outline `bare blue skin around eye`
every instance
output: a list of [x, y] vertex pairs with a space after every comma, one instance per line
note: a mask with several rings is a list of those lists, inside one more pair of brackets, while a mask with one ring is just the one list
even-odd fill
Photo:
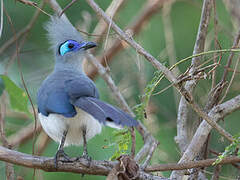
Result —
[[[66, 53], [71, 51], [75, 51], [80, 49], [80, 44], [77, 42], [73, 40], [67, 40], [66, 42], [61, 45], [59, 51], [61, 56], [62, 56]], [[74, 45], [73, 48], [69, 48], [68, 46], [69, 44], [73, 44]]]

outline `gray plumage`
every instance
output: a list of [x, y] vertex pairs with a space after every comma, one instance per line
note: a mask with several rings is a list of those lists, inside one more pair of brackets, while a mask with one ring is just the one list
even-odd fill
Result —
[[124, 126], [135, 126], [139, 123], [129, 115], [117, 108], [100, 100], [98, 91], [93, 81], [88, 78], [81, 68], [85, 50], [96, 46], [96, 44], [92, 42], [85, 42], [76, 29], [72, 26], [70, 22], [53, 16], [46, 26], [48, 33], [48, 37], [52, 48], [55, 54], [55, 66], [54, 70], [44, 81], [39, 89], [37, 99], [39, 114], [39, 118], [43, 128], [51, 138], [60, 143], [60, 147], [55, 157], [57, 163], [58, 156], [62, 155], [64, 145], [76, 144], [77, 145], [84, 144], [84, 153], [87, 154], [86, 145], [86, 141], [101, 132], [101, 126], [104, 125], [120, 128]]

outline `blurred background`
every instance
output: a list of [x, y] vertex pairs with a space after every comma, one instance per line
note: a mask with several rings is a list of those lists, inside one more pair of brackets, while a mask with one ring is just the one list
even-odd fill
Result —
[[[196, 0], [180, 0], [165, 2], [159, 1], [160, 5], [154, 9], [138, 29], [136, 36], [129, 27], [134, 25], [145, 11], [150, 3], [156, 0], [125, 0], [113, 19], [121, 28], [126, 30], [133, 38], [162, 63], [169, 67], [184, 58], [192, 55], [202, 9], [202, 1]], [[112, 77], [132, 109], [141, 102], [140, 96], [144, 94], [144, 89], [154, 76], [156, 69], [132, 48], [120, 41], [118, 35], [111, 30], [104, 32], [99, 41], [99, 46], [94, 53], [97, 58], [107, 62]], [[147, 128], [160, 143], [153, 156], [151, 164], [168, 163], [177, 162], [181, 156], [180, 151], [174, 139], [176, 135], [176, 121], [178, 105], [180, 97], [172, 87], [157, 95], [153, 95], [146, 110], [148, 117], [143, 123]], [[40, 13], [27, 34], [22, 36], [18, 41], [20, 49], [19, 56], [23, 76], [33, 102], [36, 108], [36, 93], [41, 83], [52, 70], [54, 66], [54, 55], [49, 49], [49, 45], [44, 27], [49, 18], [46, 14]], [[9, 20], [5, 14], [3, 20], [3, 30], [0, 42], [0, 73], [5, 74], [20, 87], [23, 88], [16, 56], [16, 47], [15, 43], [4, 48], [9, 39], [14, 38], [14, 34], [26, 28], [36, 12], [36, 8], [22, 4], [16, 1], [8, 0], [3, 2], [5, 10], [10, 17], [13, 25], [9, 24]], [[234, 37], [238, 30], [238, 22], [231, 12], [229, 1], [217, 0], [216, 5], [217, 27], [218, 49], [228, 49], [232, 47]], [[66, 10], [66, 15], [75, 27], [82, 31], [98, 35], [98, 32], [93, 32], [99, 20], [94, 12], [85, 1], [77, 1], [73, 6]], [[98, 160], [109, 160], [116, 150], [116, 146], [113, 129], [105, 127], [102, 133], [88, 142], [89, 153], [92, 158]], [[54, 156], [57, 149], [58, 144], [48, 139], [44, 132], [38, 132], [35, 138], [31, 135], [15, 145], [14, 149], [28, 154], [32, 154], [32, 145], [35, 141], [35, 150], [42, 156]], [[24, 113], [16, 111], [6, 102], [5, 130], [7, 137], [13, 142], [17, 142], [16, 137], [21, 129], [33, 124], [33, 118]], [[196, 100], [203, 107], [206, 103], [211, 85], [211, 77], [200, 80], [194, 94]], [[240, 122], [239, 118], [240, 113], [236, 112], [224, 118], [226, 119], [219, 124], [233, 135], [239, 133]], [[118, 106], [118, 102], [114, 98], [103, 79], [95, 73], [94, 79], [103, 100]], [[40, 180], [61, 179], [82, 179], [81, 175], [68, 173], [50, 173], [37, 170], [35, 178]], [[213, 131], [211, 135], [209, 148], [217, 152], [223, 152], [228, 142]], [[240, 175], [239, 168], [234, 168], [230, 165], [225, 165], [222, 170], [220, 179], [235, 179]], [[214, 50], [214, 22], [212, 17], [205, 46], [205, 51]], [[25, 179], [32, 179], [34, 170], [14, 165], [16, 175]], [[240, 89], [239, 74], [237, 73], [230, 90], [225, 100], [237, 95]], [[217, 81], [221, 78], [229, 53], [223, 53], [220, 65], [217, 69]], [[82, 147], [66, 147], [66, 153], [73, 157], [82, 154]], [[199, 118], [192, 112], [189, 119], [189, 129], [191, 133], [196, 128]], [[178, 66], [175, 73], [179, 75], [185, 72], [191, 63], [191, 59]], [[114, 52], [112, 56], [106, 56], [110, 48], [117, 44], [118, 41], [123, 48], [121, 50]], [[112, 0], [95, 0], [98, 5], [105, 10], [110, 4]], [[168, 86], [169, 82], [163, 79], [154, 92], [158, 92]], [[5, 179], [5, 163], [0, 162], [0, 179]], [[43, 10], [53, 16], [54, 12], [46, 2]], [[141, 148], [143, 142], [140, 136], [137, 132], [137, 151]], [[83, 179], [105, 179], [106, 177], [85, 175]], [[82, 34], [85, 39], [93, 40], [100, 37]], [[92, 72], [92, 64], [85, 63], [86, 72]], [[206, 168], [206, 175], [210, 178], [214, 168]], [[62, 1], [58, 1], [62, 8], [67, 6], [70, 1]], [[171, 172], [162, 172], [158, 174], [168, 177]], [[207, 60], [214, 56], [211, 55], [201, 57]], [[40, 6], [41, 0], [33, 0]], [[237, 58], [233, 58], [233, 69]], [[209, 153], [209, 158], [217, 155]], [[231, 71], [227, 80], [231, 79]], [[31, 107], [29, 102], [29, 111]]]

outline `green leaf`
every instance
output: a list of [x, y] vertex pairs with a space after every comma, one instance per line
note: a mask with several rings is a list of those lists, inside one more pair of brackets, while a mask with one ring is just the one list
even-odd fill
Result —
[[120, 155], [125, 154], [127, 153], [131, 139], [131, 135], [128, 129], [124, 129], [120, 130], [116, 130], [114, 133], [115, 141], [115, 149], [116, 149], [114, 153], [110, 159], [111, 160], [116, 160]]
[[11, 108], [16, 111], [23, 112], [24, 112], [29, 115], [31, 115], [28, 109], [28, 98], [26, 93], [20, 88], [8, 77], [4, 75], [0, 75], [0, 77], [3, 81], [5, 88], [5, 89], [9, 95]]
[[[224, 152], [220, 155], [219, 155], [217, 159], [213, 164], [214, 165], [218, 164], [219, 163], [225, 158], [230, 155], [234, 154], [236, 152], [238, 157], [240, 155], [239, 151], [240, 141], [240, 133], [238, 134], [233, 137], [234, 139], [234, 140], [230, 145], [226, 147]], [[237, 152], [235, 151], [237, 150]]]

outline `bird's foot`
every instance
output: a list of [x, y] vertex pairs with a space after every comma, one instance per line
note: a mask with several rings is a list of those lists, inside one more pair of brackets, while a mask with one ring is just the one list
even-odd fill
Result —
[[71, 162], [71, 158], [62, 150], [64, 149], [59, 149], [56, 154], [54, 158], [54, 165], [57, 170], [58, 165], [58, 161], [67, 162]]
[[82, 156], [79, 157], [75, 160], [78, 161], [82, 159], [84, 159], [86, 163], [83, 164], [86, 165], [88, 167], [92, 166], [91, 165], [92, 158], [88, 155], [88, 153], [84, 151], [82, 155]]
[[88, 153], [84, 151], [81, 157], [85, 159], [90, 162], [92, 161], [92, 159], [88, 154]]

